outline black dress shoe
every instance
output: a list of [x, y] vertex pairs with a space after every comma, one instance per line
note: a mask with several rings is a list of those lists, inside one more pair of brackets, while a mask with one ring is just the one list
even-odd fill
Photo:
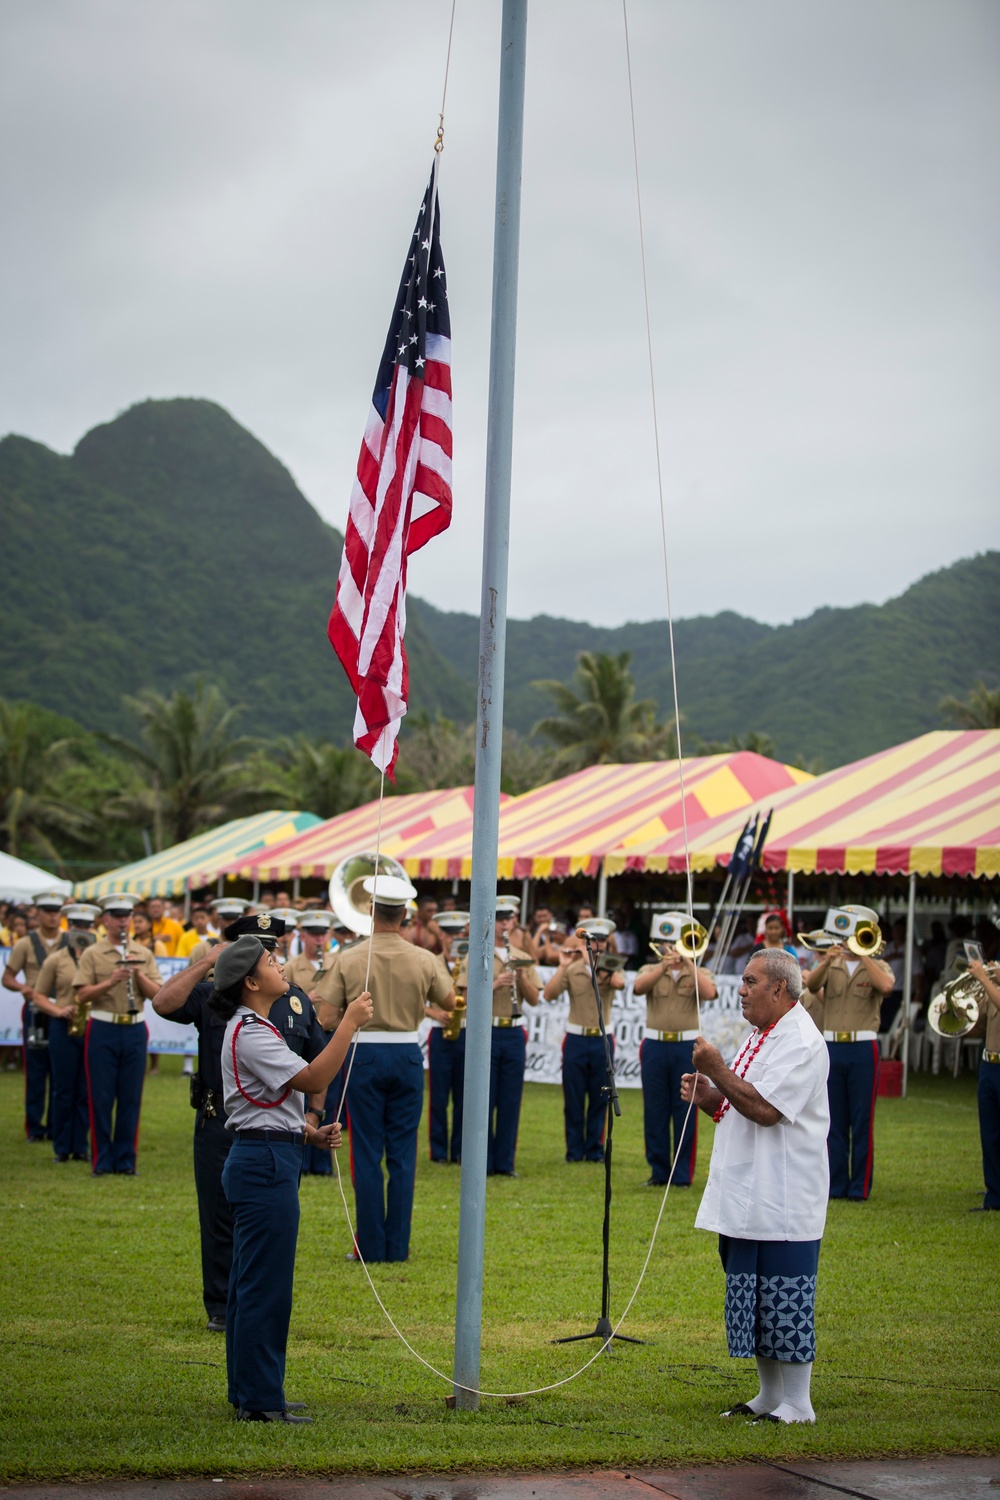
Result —
[[226, 1332], [226, 1316], [223, 1314], [209, 1317], [206, 1327], [207, 1331], [218, 1332]]
[[75, 1162], [89, 1162], [89, 1157], [83, 1153], [73, 1153], [71, 1159]]
[[514, 1170], [508, 1171], [498, 1171], [493, 1175], [498, 1175], [510, 1178], [519, 1178], [520, 1174]]
[[647, 1187], [656, 1187], [667, 1186], [667, 1180], [660, 1180], [650, 1177], [644, 1185]]
[[286, 1411], [294, 1411], [303, 1410], [307, 1407], [307, 1403], [303, 1402], [286, 1401], [285, 1407]]
[[62, 1164], [63, 1163], [67, 1163], [70, 1159], [69, 1155], [64, 1153], [56, 1153], [53, 1158], [54, 1162]]
[[968, 1211], [973, 1212], [983, 1212], [998, 1211], [991, 1205], [980, 1204], [982, 1205], [973, 1205]]
[[237, 1413], [237, 1420], [248, 1422], [261, 1422], [282, 1423], [298, 1425], [310, 1424], [313, 1418], [290, 1414], [287, 1410], [267, 1411], [257, 1411], [240, 1408]]

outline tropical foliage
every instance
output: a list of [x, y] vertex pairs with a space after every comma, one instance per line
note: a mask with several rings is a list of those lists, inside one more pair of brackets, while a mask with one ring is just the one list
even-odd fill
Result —
[[532, 731], [556, 745], [555, 765], [564, 772], [595, 764], [673, 758], [676, 754], [675, 728], [658, 723], [653, 699], [635, 699], [635, 684], [630, 669], [631, 653], [610, 654], [586, 652], [579, 653], [575, 686], [549, 679], [534, 683], [551, 697], [559, 713], [541, 718]]
[[941, 713], [958, 728], [978, 730], [1000, 728], [1000, 688], [990, 690], [981, 679], [970, 691], [966, 699], [962, 700], [955, 697], [944, 698], [940, 705]]
[[85, 808], [73, 804], [61, 793], [60, 778], [74, 756], [73, 741], [67, 738], [46, 738], [41, 718], [30, 704], [11, 704], [0, 699], [0, 838], [4, 850], [16, 858], [39, 854], [51, 861], [59, 860], [58, 842], [65, 837], [83, 839], [94, 830], [94, 818]]

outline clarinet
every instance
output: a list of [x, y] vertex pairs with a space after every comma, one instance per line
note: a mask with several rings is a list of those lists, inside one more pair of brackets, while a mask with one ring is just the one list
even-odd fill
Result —
[[128, 948], [129, 940], [127, 922], [122, 933], [122, 961], [128, 969], [126, 985], [129, 1009], [128, 1014], [136, 1014], [140, 1008], [137, 995], [137, 988], [128, 955]]
[[505, 965], [508, 971], [513, 974], [513, 983], [511, 989], [512, 1017], [519, 1020], [522, 1015], [518, 990], [518, 982], [517, 973], [513, 966], [509, 940], [509, 936], [505, 934]]

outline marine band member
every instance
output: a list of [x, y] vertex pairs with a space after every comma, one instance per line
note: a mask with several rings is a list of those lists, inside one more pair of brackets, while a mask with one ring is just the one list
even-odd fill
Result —
[[[822, 953], [816, 966], [805, 976], [809, 1012], [827, 1043], [830, 1056], [828, 1088], [830, 1116], [829, 1155], [831, 1197], [865, 1201], [870, 1195], [873, 1173], [873, 1131], [880, 1053], [878, 1038], [883, 997], [891, 992], [895, 981], [891, 967], [883, 959], [857, 955], [838, 943]], [[832, 917], [834, 929], [847, 933], [858, 912], [872, 920], [877, 920], [875, 912], [860, 908], [840, 909]]]
[[[606, 1060], [586, 943], [575, 935], [566, 939], [559, 953], [559, 966], [543, 987], [543, 999], [550, 1001], [567, 992], [569, 996], [569, 1012], [562, 1054], [566, 1162], [603, 1161], [608, 1100]], [[619, 969], [609, 972], [598, 970], [598, 985], [604, 1022], [613, 1060], [615, 1043], [610, 1031], [614, 993], [625, 989], [624, 973]], [[598, 957], [608, 949], [604, 938], [592, 938], [591, 943]]]
[[116, 893], [99, 899], [106, 935], [82, 953], [73, 982], [79, 1004], [90, 1007], [85, 1037], [85, 1064], [89, 1084], [92, 1175], [135, 1175], [140, 1113], [149, 1037], [144, 1015], [144, 1001], [156, 997], [163, 980], [151, 951], [128, 937], [129, 920], [139, 898], [131, 893]]
[[[451, 980], [440, 959], [402, 937], [399, 929], [414, 889], [406, 879], [378, 874], [362, 882], [372, 900], [373, 933], [342, 953], [333, 969], [332, 1000], [345, 1007], [367, 989], [372, 993], [373, 1021], [360, 1033], [345, 1097], [356, 1202], [357, 1246], [364, 1261], [405, 1261], [409, 1254], [418, 1133], [424, 1098], [423, 1059], [417, 1036], [429, 1001], [450, 1014], [456, 1000]], [[381, 1164], [384, 1156], [389, 1179], [386, 1187]]]
[[651, 1172], [646, 1186], [663, 1186], [670, 1180], [671, 1164], [676, 1159], [672, 1186], [689, 1187], [695, 1171], [697, 1143], [697, 1114], [689, 1115], [681, 1091], [682, 1077], [692, 1070], [693, 1045], [698, 1033], [699, 1004], [713, 1000], [717, 993], [714, 975], [669, 944], [665, 944], [660, 961], [640, 967], [632, 988], [636, 997], [647, 996], [645, 1034], [640, 1047], [640, 1070], [643, 1094], [645, 1153]]
[[30, 1143], [51, 1138], [51, 1118], [47, 1118], [47, 1093], [50, 1088], [50, 1049], [48, 1043], [49, 1022], [43, 1007], [35, 1007], [35, 987], [40, 971], [48, 956], [61, 943], [61, 913], [66, 897], [58, 892], [44, 892], [32, 898], [38, 914], [38, 928], [13, 942], [2, 977], [3, 987], [22, 994], [22, 1035], [24, 1051], [25, 1105], [25, 1136]]
[[35, 1005], [48, 1015], [51, 1074], [51, 1119], [54, 1159], [59, 1163], [88, 1160], [88, 1095], [84, 1051], [84, 1035], [86, 1024], [86, 1006], [78, 1004], [74, 982], [81, 952], [96, 941], [92, 930], [93, 924], [101, 915], [100, 907], [73, 903], [62, 907], [68, 930], [63, 939], [50, 953], [42, 967], [36, 983]]
[[[539, 977], [526, 952], [509, 944], [509, 934], [516, 926], [519, 898], [501, 895], [496, 897], [489, 1111], [487, 1154], [487, 1175], [517, 1177], [515, 1157], [526, 1060], [526, 1033], [522, 1016], [522, 1004], [537, 1005], [540, 997]], [[466, 957], [459, 971], [455, 987], [465, 993], [468, 989], [468, 961]], [[507, 967], [509, 958], [528, 965], [514, 969]]]

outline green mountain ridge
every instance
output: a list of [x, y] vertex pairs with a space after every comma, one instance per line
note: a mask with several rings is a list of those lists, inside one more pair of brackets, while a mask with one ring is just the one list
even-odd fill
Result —
[[[343, 545], [341, 535], [318, 515], [278, 459], [218, 405], [202, 399], [145, 400], [87, 434], [68, 457], [18, 435], [0, 440], [0, 531], [5, 541], [4, 587], [0, 593], [0, 694], [31, 700], [100, 730], [130, 727], [120, 697], [147, 685], [168, 692], [202, 676], [248, 707], [244, 728], [264, 734], [299, 731], [343, 740], [353, 724], [354, 700], [324, 634]], [[771, 627], [731, 612], [675, 622], [679, 692], [687, 733], [718, 739], [753, 730], [771, 734], [782, 757], [801, 755], [834, 766], [941, 725], [937, 703], [948, 693], [963, 695], [977, 679], [1000, 680], [1000, 553], [991, 551], [929, 575], [885, 605], [821, 610], [790, 625]], [[631, 652], [638, 690], [668, 712], [672, 694], [665, 623], [633, 622], [613, 629], [541, 616], [508, 622], [505, 722], [525, 734], [551, 704], [533, 680], [571, 677], [579, 650]], [[444, 612], [410, 595], [407, 628], [412, 713], [442, 713], [462, 724], [475, 715], [478, 617]]]

